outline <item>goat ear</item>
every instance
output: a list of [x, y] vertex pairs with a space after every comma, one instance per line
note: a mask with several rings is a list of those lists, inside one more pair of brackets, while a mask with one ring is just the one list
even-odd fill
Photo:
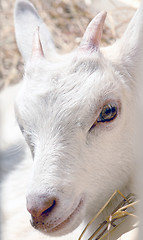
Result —
[[109, 47], [108, 51], [107, 51], [112, 60], [118, 64], [119, 65], [124, 66], [128, 72], [132, 77], [132, 78], [137, 79], [141, 66], [143, 63], [143, 1], [132, 19], [127, 28], [121, 39], [116, 42], [113, 46]]
[[101, 40], [103, 29], [104, 24], [107, 13], [103, 11], [104, 12], [101, 12], [96, 16], [95, 17], [89, 24], [86, 30], [80, 45], [80, 48], [87, 49], [96, 49], [96, 51], [99, 47]]
[[18, 47], [25, 61], [26, 61], [31, 58], [32, 50], [33, 37], [38, 25], [39, 27], [39, 33], [41, 42], [41, 44], [39, 40], [39, 43], [41, 46], [42, 51], [43, 51], [45, 56], [49, 56], [49, 54], [55, 52], [55, 48], [50, 34], [47, 27], [40, 17], [39, 16], [37, 11], [33, 5], [27, 0], [17, 0], [16, 2], [14, 14], [15, 30], [16, 38]]

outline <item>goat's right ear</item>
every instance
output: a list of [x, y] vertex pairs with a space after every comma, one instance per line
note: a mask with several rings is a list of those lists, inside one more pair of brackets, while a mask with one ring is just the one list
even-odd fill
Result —
[[[140, 72], [141, 70], [142, 72], [143, 60], [143, 0], [142, 0], [140, 6], [133, 17], [128, 26], [125, 32], [121, 38], [110, 47], [105, 48], [106, 53], [108, 54], [108, 58], [110, 58], [112, 62], [122, 69], [126, 69], [128, 74], [129, 74], [134, 81], [139, 78]], [[133, 83], [133, 81], [129, 81], [129, 83]]]
[[38, 14], [38, 13], [34, 6], [27, 0], [17, 0], [16, 2], [14, 14], [15, 29], [16, 39], [19, 50], [21, 53], [25, 61], [26, 61], [31, 58], [32, 52], [32, 47], [34, 34], [36, 30], [39, 26], [39, 33], [40, 43], [43, 50], [43, 54], [48, 57], [50, 53], [51, 53], [55, 52], [55, 48], [50, 34], [47, 27]]

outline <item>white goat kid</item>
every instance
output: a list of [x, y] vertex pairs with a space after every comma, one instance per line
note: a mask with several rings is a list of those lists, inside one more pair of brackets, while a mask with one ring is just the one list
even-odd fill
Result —
[[[32, 225], [37, 229], [47, 234], [55, 237], [67, 234], [73, 231], [81, 224], [79, 228], [81, 232], [86, 224], [98, 211], [108, 199], [117, 188], [125, 195], [135, 191], [133, 187], [135, 169], [135, 129], [136, 87], [143, 50], [142, 46], [143, 36], [143, 4], [138, 10], [121, 40], [110, 47], [100, 49], [100, 43], [104, 21], [106, 16], [105, 12], [99, 13], [91, 22], [87, 28], [80, 46], [70, 54], [60, 57], [56, 52], [48, 30], [31, 3], [26, 1], [17, 1], [15, 9], [15, 26], [17, 43], [20, 51], [25, 61], [25, 73], [21, 89], [18, 94], [15, 107], [17, 119], [20, 127], [33, 155], [33, 171], [27, 195], [27, 208], [31, 215]], [[93, 232], [91, 227], [83, 239], [87, 239]], [[102, 214], [103, 220], [110, 211], [110, 206]], [[111, 204], [116, 206], [118, 199]], [[73, 236], [79, 237], [75, 230]]]

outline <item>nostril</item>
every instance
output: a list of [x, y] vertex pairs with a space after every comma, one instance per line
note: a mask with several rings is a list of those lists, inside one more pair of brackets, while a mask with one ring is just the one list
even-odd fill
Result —
[[32, 216], [32, 217], [37, 219], [41, 217], [46, 217], [54, 210], [57, 203], [57, 199], [55, 198], [47, 198], [44, 196], [39, 196], [34, 198], [30, 196], [28, 197], [27, 198], [27, 209], [30, 213]]
[[51, 201], [49, 205], [51, 207], [46, 208], [40, 215], [47, 215], [52, 211], [56, 204], [56, 200], [52, 200], [54, 201]]

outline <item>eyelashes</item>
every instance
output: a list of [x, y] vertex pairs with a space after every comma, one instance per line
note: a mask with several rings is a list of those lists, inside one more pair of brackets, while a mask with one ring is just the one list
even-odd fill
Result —
[[97, 120], [97, 122], [105, 122], [109, 121], [108, 122], [112, 120], [116, 117], [117, 113], [117, 108], [116, 104], [107, 104], [105, 105], [104, 105], [100, 114]]
[[89, 130], [89, 132], [99, 124], [102, 123], [107, 123], [107, 122], [109, 123], [113, 121], [116, 117], [118, 113], [118, 107], [116, 103], [107, 103], [109, 104], [105, 104], [102, 109], [98, 117]]

